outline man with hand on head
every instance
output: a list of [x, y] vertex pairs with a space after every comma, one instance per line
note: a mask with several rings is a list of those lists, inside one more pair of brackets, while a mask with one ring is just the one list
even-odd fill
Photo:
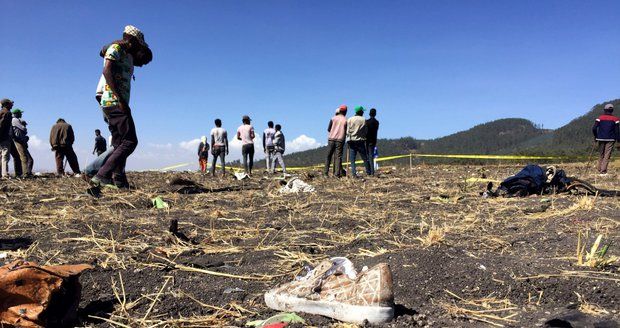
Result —
[[138, 142], [136, 130], [129, 103], [132, 79], [134, 71], [134, 66], [141, 66], [148, 63], [152, 60], [152, 54], [144, 38], [144, 34], [136, 27], [129, 25], [124, 28], [122, 39], [113, 42], [102, 51], [104, 59], [103, 78], [105, 82], [101, 94], [100, 105], [108, 124], [112, 137], [113, 150], [95, 176], [90, 181], [93, 186], [98, 187], [106, 186], [115, 187], [128, 187], [128, 182], [125, 173], [125, 168], [127, 159], [137, 147]]

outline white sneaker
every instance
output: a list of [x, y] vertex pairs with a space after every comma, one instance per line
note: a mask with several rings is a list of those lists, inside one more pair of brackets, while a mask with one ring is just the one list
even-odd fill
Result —
[[391, 271], [388, 264], [381, 263], [351, 278], [343, 265], [327, 260], [322, 262], [304, 278], [290, 282], [270, 290], [263, 296], [268, 307], [281, 311], [297, 311], [321, 315], [347, 322], [361, 324], [366, 320], [373, 325], [391, 321], [394, 316], [393, 297], [393, 285]]

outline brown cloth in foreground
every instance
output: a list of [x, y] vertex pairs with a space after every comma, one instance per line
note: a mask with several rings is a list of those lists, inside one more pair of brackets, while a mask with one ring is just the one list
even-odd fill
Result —
[[79, 282], [79, 275], [85, 270], [93, 267], [85, 264], [74, 265], [40, 266], [32, 262], [16, 261], [0, 268], [0, 326], [10, 328], [19, 327], [28, 328], [51, 327], [67, 327], [76, 319], [77, 311], [81, 296], [81, 286]]

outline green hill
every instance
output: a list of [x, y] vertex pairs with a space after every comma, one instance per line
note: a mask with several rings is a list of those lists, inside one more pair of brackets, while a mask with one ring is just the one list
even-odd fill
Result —
[[[411, 137], [405, 137], [397, 139], [379, 139], [378, 146], [381, 156], [388, 156], [406, 154], [411, 152], [424, 153], [453, 154], [508, 154], [531, 155], [587, 155], [592, 148], [593, 140], [591, 129], [595, 119], [602, 113], [603, 106], [609, 101], [594, 106], [584, 115], [555, 130], [541, 129], [529, 120], [518, 118], [501, 119], [475, 126], [470, 129], [432, 140], [417, 140]], [[288, 166], [303, 166], [324, 163], [326, 154], [326, 146], [314, 149], [286, 155], [285, 160]], [[620, 108], [620, 99], [611, 101], [616, 108]]]

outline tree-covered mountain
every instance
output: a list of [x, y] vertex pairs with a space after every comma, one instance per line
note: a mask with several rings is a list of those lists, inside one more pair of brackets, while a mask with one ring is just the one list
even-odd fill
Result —
[[[593, 140], [591, 129], [595, 119], [603, 112], [604, 105], [609, 101], [594, 106], [584, 115], [555, 130], [543, 129], [527, 119], [513, 118], [501, 119], [475, 126], [470, 129], [432, 140], [419, 140], [409, 137], [405, 137], [397, 139], [381, 139], [377, 142], [381, 157], [404, 154], [412, 152], [432, 154], [508, 154], [531, 155], [586, 155], [592, 150]], [[303, 166], [324, 163], [326, 154], [326, 147], [285, 155], [285, 162], [290, 166]], [[620, 111], [620, 98], [610, 102]]]

